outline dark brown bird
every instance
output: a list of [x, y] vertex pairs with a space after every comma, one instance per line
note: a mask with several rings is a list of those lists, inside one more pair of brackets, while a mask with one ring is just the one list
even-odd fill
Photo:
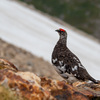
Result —
[[52, 56], [52, 62], [54, 66], [55, 66], [58, 73], [70, 83], [72, 83], [78, 80], [86, 81], [87, 80], [93, 81], [94, 83], [98, 83], [97, 79], [96, 81], [93, 77], [91, 77], [85, 68], [81, 63], [77, 56], [70, 51], [67, 46], [67, 32], [63, 29], [59, 29], [57, 30], [56, 30], [59, 34], [60, 37], [53, 51]]

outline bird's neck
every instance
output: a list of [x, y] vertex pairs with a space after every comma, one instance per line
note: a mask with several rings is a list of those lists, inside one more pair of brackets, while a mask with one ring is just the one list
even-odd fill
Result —
[[65, 46], [67, 45], [67, 37], [62, 37], [64, 38], [60, 37], [58, 43]]

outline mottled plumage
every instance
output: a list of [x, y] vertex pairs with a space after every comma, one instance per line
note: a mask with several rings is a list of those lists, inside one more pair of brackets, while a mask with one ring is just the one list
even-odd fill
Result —
[[60, 30], [56, 30], [59, 34], [60, 37], [56, 45], [52, 54], [52, 62], [54, 66], [55, 66], [57, 71], [62, 77], [66, 79], [71, 83], [72, 83], [78, 80], [84, 80], [82, 81], [89, 80], [90, 80], [94, 82], [94, 83], [98, 83], [98, 81], [91, 77], [88, 73], [85, 68], [81, 63], [77, 56], [70, 51], [67, 46], [67, 32], [63, 29], [58, 29]]

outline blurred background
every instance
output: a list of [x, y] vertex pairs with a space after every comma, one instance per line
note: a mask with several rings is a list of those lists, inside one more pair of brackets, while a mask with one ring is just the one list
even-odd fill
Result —
[[56, 79], [62, 80], [62, 78], [58, 75], [54, 69], [52, 64], [51, 63], [51, 55], [54, 47], [59, 38], [57, 33], [55, 31], [56, 29], [61, 28], [65, 29], [67, 31], [68, 35], [68, 46], [72, 52], [76, 54], [79, 58], [90, 74], [95, 78], [99, 80], [100, 78], [100, 25], [100, 1], [98, 0], [94, 1], [88, 0], [80, 0], [82, 1], [74, 0], [4, 0], [0, 1], [0, 58], [4, 58], [7, 59], [16, 65], [20, 70], [26, 71], [30, 71], [40, 76], [44, 76]]
[[73, 26], [86, 32], [89, 34], [90, 34], [94, 36], [99, 39], [100, 39], [100, 27], [99, 29], [100, 23], [100, 1], [98, 0], [93, 1], [89, 0], [80, 0], [82, 1], [78, 0], [19, 0], [25, 2], [30, 5], [32, 5], [36, 8], [42, 11], [58, 18], [68, 23]]

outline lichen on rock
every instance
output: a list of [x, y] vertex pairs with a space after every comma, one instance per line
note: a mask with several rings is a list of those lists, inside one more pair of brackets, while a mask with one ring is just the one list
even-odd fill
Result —
[[[11, 90], [15, 91], [17, 95], [21, 95], [23, 97], [28, 99], [29, 100], [89, 100], [89, 99], [91, 100], [95, 98], [95, 100], [97, 99], [98, 100], [100, 99], [100, 84], [89, 83], [83, 82], [77, 82], [70, 85], [65, 81], [60, 81], [51, 79], [44, 77], [39, 77], [33, 73], [31, 72], [26, 72], [18, 71], [18, 70], [15, 65], [13, 68], [12, 63], [4, 59], [0, 59], [0, 84], [4, 86], [8, 86]], [[10, 63], [7, 63], [8, 62]]]

